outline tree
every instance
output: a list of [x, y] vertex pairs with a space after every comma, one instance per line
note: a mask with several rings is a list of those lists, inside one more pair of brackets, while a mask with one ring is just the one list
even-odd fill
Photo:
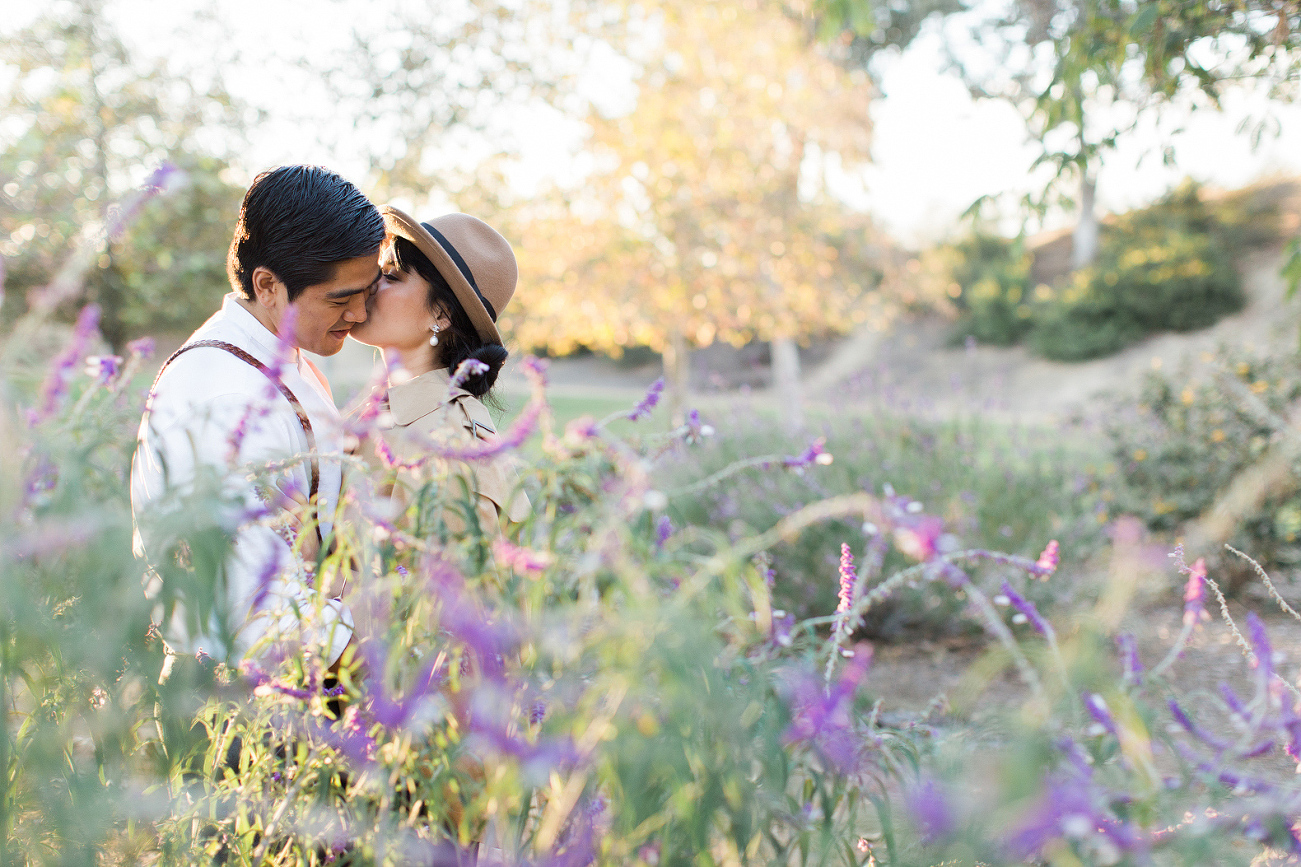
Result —
[[800, 423], [796, 341], [814, 333], [845, 331], [864, 315], [854, 304], [874, 283], [871, 230], [864, 218], [851, 214], [827, 194], [826, 167], [831, 162], [850, 167], [868, 159], [868, 103], [873, 92], [865, 74], [849, 70], [815, 45], [804, 21], [770, 0], [701, 3], [667, 0], [640, 16], [637, 6], [624, 8], [624, 52], [639, 68], [636, 106], [610, 117], [592, 109], [588, 117], [594, 171], [555, 200], [526, 212], [517, 223], [522, 267], [534, 301], [511, 322], [520, 342], [564, 352], [578, 345], [611, 352], [640, 343], [661, 352], [674, 401], [685, 392], [688, 348], [723, 340], [739, 345], [755, 338], [772, 342], [776, 380], [788, 422]]
[[122, 240], [107, 239], [87, 283], [87, 294], [102, 306], [101, 332], [113, 348], [120, 348], [133, 332], [156, 327], [190, 328], [210, 312], [225, 289], [224, 257], [242, 190], [222, 179], [226, 163], [197, 144], [200, 131], [215, 126], [238, 131], [238, 114], [218, 83], [203, 91], [170, 75], [162, 63], [141, 67], [113, 31], [101, 0], [83, 0], [58, 7], [0, 44], [0, 54], [15, 72], [9, 91], [0, 95], [0, 192], [0, 255], [5, 256], [11, 300], [50, 279], [73, 244], [87, 231], [112, 223], [111, 204], [165, 160], [177, 164], [190, 177], [188, 186], [168, 202], [172, 213], [166, 218], [150, 214]]
[[[487, 190], [476, 188], [486, 180], [482, 164], [517, 150], [519, 142], [511, 139], [514, 112], [566, 100], [579, 56], [574, 45], [586, 39], [563, 4], [542, 0], [456, 0], [438, 5], [438, 14], [431, 16], [429, 3], [407, 0], [374, 0], [352, 26], [350, 46], [336, 55], [308, 54], [297, 60], [323, 79], [341, 114], [355, 119], [355, 126], [341, 127], [332, 121], [321, 133], [342, 147], [355, 146], [355, 129], [368, 130], [363, 153], [369, 169], [368, 189], [377, 201], [400, 198], [422, 203], [432, 196], [466, 197], [480, 207], [507, 194], [502, 185], [491, 184]], [[321, 119], [304, 117], [307, 126]]]
[[[949, 59], [977, 97], [1006, 99], [1021, 110], [1033, 137], [1043, 148], [1039, 161], [1055, 167], [1053, 187], [1072, 179], [1078, 184], [1077, 219], [1073, 259], [1076, 268], [1091, 263], [1097, 254], [1098, 225], [1095, 207], [1098, 168], [1105, 155], [1140, 122], [1174, 103], [1189, 108], [1218, 107], [1225, 87], [1269, 77], [1273, 95], [1291, 99], [1297, 71], [1290, 58], [1300, 43], [1301, 9], [1296, 4], [1266, 0], [1007, 0], [993, 16], [971, 11], [977, 4], [928, 0], [821, 0], [813, 11], [825, 32], [839, 34], [858, 44], [879, 28], [877, 15], [884, 10], [911, 21], [934, 13], [945, 15], [967, 12], [980, 20], [962, 29], [963, 45], [949, 44]], [[1163, 159], [1175, 160], [1173, 148], [1164, 148]], [[859, 59], [870, 62], [875, 52], [860, 52]]]

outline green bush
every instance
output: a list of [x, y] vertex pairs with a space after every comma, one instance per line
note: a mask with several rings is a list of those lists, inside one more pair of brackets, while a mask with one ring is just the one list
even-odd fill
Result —
[[1233, 261], [1232, 239], [1238, 236], [1237, 230], [1220, 223], [1213, 208], [1202, 200], [1197, 186], [1187, 183], [1153, 206], [1124, 216], [1105, 229], [1097, 263], [1073, 274], [1069, 285], [1053, 292], [1035, 308], [1033, 329], [1029, 341], [1035, 353], [1054, 360], [1075, 361], [1111, 354], [1151, 334], [1166, 331], [1187, 331], [1205, 327], [1242, 308], [1246, 300]]
[[[755, 469], [712, 487], [673, 497], [672, 488], [709, 475], [745, 456], [782, 453], [795, 447], [771, 420], [742, 415], [725, 422], [716, 440], [686, 455], [678, 465], [669, 467], [672, 517], [677, 525], [710, 527], [734, 539], [769, 529], [789, 513], [826, 497], [862, 491], [877, 495], [894, 493], [920, 503], [926, 514], [943, 518], [953, 546], [1011, 551], [1034, 557], [1052, 537], [1060, 540], [1067, 561], [1080, 563], [1101, 542], [1097, 480], [1083, 467], [1091, 456], [1083, 449], [1064, 445], [1057, 432], [1008, 427], [977, 418], [941, 422], [879, 414], [835, 419], [819, 429], [835, 462], [794, 472], [775, 467]], [[860, 558], [869, 542], [860, 521], [827, 521], [772, 549], [776, 604], [800, 617], [822, 616], [834, 610], [837, 602], [835, 577], [840, 543], [847, 543]], [[935, 635], [971, 630], [974, 623], [961, 617], [963, 602], [923, 587], [906, 588], [869, 615], [864, 634], [891, 641], [921, 633]], [[1037, 602], [1060, 603], [1078, 588], [1065, 581], [1034, 587]], [[886, 556], [884, 575], [914, 562], [896, 550]]]
[[[1273, 425], [1250, 405], [1257, 402], [1280, 419], [1301, 395], [1301, 362], [1294, 356], [1255, 357], [1222, 349], [1217, 354], [1204, 356], [1212, 374], [1196, 382], [1187, 369], [1170, 373], [1151, 371], [1146, 375], [1136, 403], [1119, 403], [1109, 417], [1107, 430], [1121, 482], [1116, 492], [1117, 509], [1141, 517], [1153, 530], [1172, 531], [1205, 512], [1239, 472], [1256, 462], [1276, 439]], [[1294, 568], [1301, 564], [1301, 490], [1277, 493], [1243, 521], [1232, 544], [1260, 559], [1267, 567]], [[1235, 557], [1220, 560], [1216, 565], [1226, 570], [1235, 586], [1249, 576], [1242, 562]]]
[[956, 259], [952, 275], [957, 291], [954, 301], [960, 312], [960, 317], [951, 333], [951, 342], [959, 343], [970, 337], [982, 343], [1005, 346], [1019, 343], [1032, 326], [1030, 299], [1030, 257], [1021, 238], [1009, 239], [982, 232], [976, 232], [952, 247]]

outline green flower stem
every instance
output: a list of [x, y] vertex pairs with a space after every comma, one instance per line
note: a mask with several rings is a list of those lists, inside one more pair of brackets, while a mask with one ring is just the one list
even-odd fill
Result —
[[779, 463], [787, 459], [787, 455], [772, 454], [739, 460], [732, 463], [703, 479], [685, 486], [666, 492], [667, 497], [672, 498], [697, 493], [706, 489], [746, 469]]

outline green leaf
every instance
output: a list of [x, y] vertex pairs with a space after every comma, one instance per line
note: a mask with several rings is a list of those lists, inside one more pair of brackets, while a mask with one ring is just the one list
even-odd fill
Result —
[[1157, 20], [1159, 9], [1158, 3], [1150, 2], [1145, 4], [1141, 4], [1139, 9], [1131, 19], [1129, 23], [1129, 33], [1136, 38], [1140, 37], [1150, 32]]

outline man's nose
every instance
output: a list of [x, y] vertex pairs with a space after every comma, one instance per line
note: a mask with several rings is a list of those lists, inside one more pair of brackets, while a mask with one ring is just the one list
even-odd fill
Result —
[[344, 314], [344, 319], [354, 323], [361, 323], [366, 321], [367, 317], [367, 297], [366, 293], [359, 293], [350, 299]]

